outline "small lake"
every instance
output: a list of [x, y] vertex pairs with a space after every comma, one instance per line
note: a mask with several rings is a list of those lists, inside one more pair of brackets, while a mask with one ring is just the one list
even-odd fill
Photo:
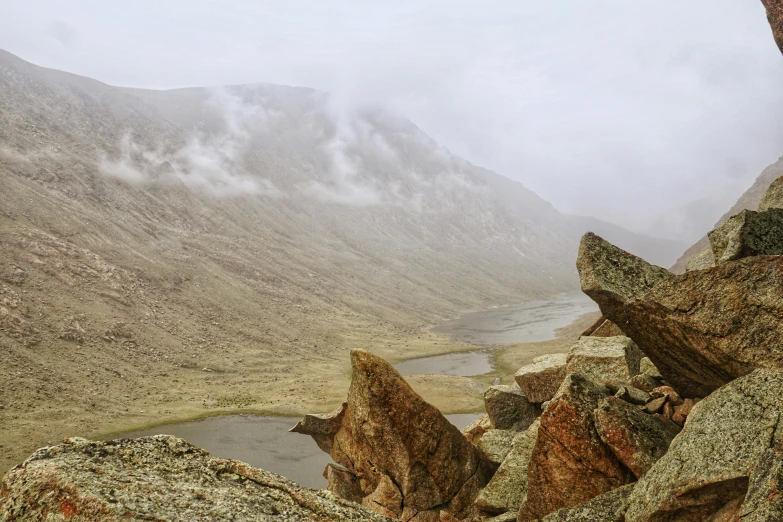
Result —
[[[209, 451], [213, 456], [239, 460], [254, 466], [283, 476], [307, 487], [321, 489], [326, 487], [326, 481], [322, 476], [323, 470], [331, 460], [330, 456], [320, 450], [310, 436], [287, 432], [301, 419], [293, 417], [270, 417], [251, 415], [214, 416], [203, 420], [161, 426], [149, 429], [129, 432], [109, 437], [111, 439], [134, 438], [162, 434], [168, 434], [183, 438], [193, 444]], [[447, 416], [450, 422], [461, 429], [478, 418], [481, 414], [456, 414]]]

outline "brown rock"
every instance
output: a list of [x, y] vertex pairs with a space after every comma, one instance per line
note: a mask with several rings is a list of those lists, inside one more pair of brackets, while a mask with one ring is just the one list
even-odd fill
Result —
[[362, 499], [361, 502], [365, 507], [390, 518], [400, 518], [403, 508], [402, 504], [403, 498], [399, 489], [387, 475], [383, 475], [374, 491]]
[[783, 330], [779, 326], [783, 320], [783, 256], [759, 256], [723, 263], [711, 269], [696, 271], [677, 276], [666, 276], [666, 272], [624, 252], [595, 236], [586, 235], [582, 242], [578, 264], [584, 291], [598, 303], [604, 315], [619, 324], [658, 368], [666, 381], [686, 397], [705, 396], [722, 385], [757, 368], [783, 368]]
[[7, 473], [0, 484], [0, 520], [33, 522], [40, 521], [107, 522], [153, 521], [187, 522], [198, 520], [221, 522], [248, 522], [261, 520], [326, 521], [389, 521], [383, 517], [358, 505], [327, 493], [310, 490], [284, 478], [237, 461], [217, 458], [181, 439], [166, 435], [100, 442], [83, 439], [68, 439], [63, 444], [42, 448], [27, 460]]
[[520, 368], [515, 375], [515, 380], [527, 398], [534, 403], [542, 403], [551, 399], [557, 391], [566, 374], [566, 365], [568, 354], [549, 354], [534, 359], [533, 363]]
[[645, 405], [645, 408], [648, 413], [656, 413], [661, 412], [666, 402], [666, 397], [664, 396], [652, 400]]
[[658, 417], [647, 414], [638, 408], [615, 397], [609, 397], [600, 401], [595, 414], [596, 428], [601, 439], [625, 466], [632, 471], [637, 478], [643, 476], [659, 458], [665, 454], [673, 438], [678, 434], [679, 430], [677, 426]]
[[683, 426], [686, 420], [692, 409], [697, 402], [692, 399], [684, 399], [682, 404], [674, 407], [674, 413], [671, 419], [680, 426]]
[[750, 210], [744, 210], [731, 218], [708, 234], [716, 265], [726, 262], [752, 256], [767, 255], [783, 255], [783, 209], [774, 208], [764, 211], [758, 212]]
[[[469, 513], [476, 495], [488, 480], [493, 466], [482, 458], [482, 453], [474, 446], [433, 406], [424, 401], [408, 384], [390, 364], [363, 350], [353, 350], [351, 354], [352, 378], [341, 426], [330, 442], [332, 458], [357, 478], [363, 494], [371, 497], [367, 502], [379, 511], [401, 512], [400, 517], [436, 518], [442, 508], [460, 518]], [[401, 502], [398, 506], [394, 488], [400, 492]]]
[[323, 475], [327, 482], [327, 489], [341, 498], [355, 502], [360, 503], [364, 495], [361, 489], [357, 478], [351, 473], [345, 469], [332, 463], [328, 463], [325, 469]]
[[601, 316], [593, 325], [583, 332], [581, 336], [604, 337], [608, 337], [621, 336], [625, 335], [617, 325]]
[[491, 429], [491, 422], [488, 415], [484, 414], [473, 422], [461, 430], [461, 432], [469, 442], [476, 444], [487, 430]]
[[539, 408], [529, 401], [518, 385], [496, 385], [489, 388], [484, 395], [485, 408], [493, 428], [503, 430], [523, 431], [528, 428], [540, 413]]
[[596, 382], [626, 382], [633, 376], [639, 374], [639, 365], [642, 355], [638, 348], [630, 338], [623, 336], [614, 337], [582, 337], [571, 349], [567, 360], [566, 373], [579, 373]]
[[779, 0], [762, 0], [762, 4], [765, 6], [769, 23], [772, 29], [773, 36], [779, 48], [783, 53], [783, 1]]
[[633, 376], [629, 381], [629, 384], [633, 387], [644, 391], [648, 393], [660, 385], [660, 381], [654, 378], [647, 375], [641, 375]]
[[779, 449], [769, 448], [762, 456], [751, 473], [747, 493], [739, 511], [742, 522], [762, 522], [783, 520], [783, 452]]
[[616, 397], [632, 404], [644, 406], [651, 400], [650, 394], [632, 386], [624, 386], [619, 388], [617, 392], [615, 392], [615, 397]]
[[561, 508], [574, 506], [632, 481], [634, 477], [600, 438], [594, 422], [594, 411], [601, 400], [609, 396], [609, 391], [605, 386], [597, 384], [578, 374], [569, 374], [541, 418], [538, 436], [529, 464], [527, 498], [523, 508], [528, 517], [539, 518]]
[[288, 431], [308, 435], [313, 438], [321, 450], [327, 453], [331, 453], [333, 437], [339, 430], [342, 425], [343, 420], [348, 403], [344, 403], [332, 412], [327, 414], [307, 414], [304, 419]]
[[634, 484], [628, 484], [598, 496], [588, 502], [572, 507], [559, 510], [543, 518], [540, 522], [625, 522], [624, 516], [627, 506], [627, 500], [633, 488]]

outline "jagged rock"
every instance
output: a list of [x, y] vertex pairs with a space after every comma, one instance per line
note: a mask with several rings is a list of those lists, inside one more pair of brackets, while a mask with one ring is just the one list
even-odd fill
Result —
[[374, 511], [391, 518], [398, 518], [402, 515], [403, 507], [402, 503], [403, 501], [402, 494], [397, 486], [388, 475], [383, 475], [380, 480], [374, 491], [361, 500], [362, 505]]
[[773, 36], [779, 48], [783, 53], [783, 1], [779, 0], [761, 0], [766, 9], [768, 20], [772, 29]]
[[567, 360], [566, 373], [579, 373], [596, 382], [626, 382], [633, 376], [639, 374], [639, 362], [642, 357], [642, 353], [630, 338], [623, 336], [614, 337], [583, 337], [572, 347]]
[[[372, 495], [365, 504], [385, 514], [401, 512], [400, 519], [437, 520], [440, 510], [446, 510], [460, 519], [469, 514], [476, 494], [489, 480], [493, 466], [483, 458], [483, 454], [472, 444], [433, 406], [424, 401], [408, 384], [393, 367], [379, 357], [358, 349], [351, 352], [352, 378], [341, 426], [327, 446], [334, 461], [355, 476], [365, 497]], [[391, 484], [399, 491], [401, 498], [399, 506]]]
[[593, 325], [583, 332], [581, 336], [606, 337], [622, 336], [624, 334], [618, 326], [612, 322], [601, 316]]
[[715, 266], [715, 258], [711, 248], [707, 248], [692, 258], [686, 265], [686, 271], [703, 270]]
[[773, 208], [783, 208], [783, 177], [779, 177], [772, 181], [762, 199], [758, 207], [759, 211], [767, 210]]
[[649, 376], [658, 379], [662, 378], [660, 372], [657, 368], [648, 357], [644, 357], [640, 360], [639, 369], [640, 374]]
[[771, 448], [766, 450], [751, 473], [747, 492], [739, 512], [742, 522], [766, 522], [783, 520], [783, 451]]
[[708, 234], [716, 265], [741, 258], [764, 255], [783, 255], [783, 209], [776, 208], [760, 212], [745, 210], [734, 216]]
[[0, 489], [0, 520], [96, 522], [147, 520], [164, 520], [174, 522], [200, 520], [241, 522], [263, 520], [317, 521], [388, 521], [388, 519], [327, 492], [310, 490], [284, 478], [237, 461], [215, 458], [184, 440], [165, 435], [101, 442], [69, 438], [62, 444], [40, 449], [26, 461], [5, 474]]
[[461, 432], [467, 440], [477, 445], [478, 442], [485, 432], [491, 429], [491, 422], [488, 415], [484, 414], [467, 426], [461, 430]]
[[634, 477], [601, 439], [595, 426], [594, 411], [600, 401], [611, 395], [605, 386], [592, 382], [580, 374], [569, 374], [541, 418], [538, 436], [529, 464], [527, 498], [523, 507], [525, 514], [532, 519], [542, 517], [561, 508], [574, 506], [632, 481]]
[[542, 403], [549, 400], [554, 396], [566, 374], [566, 366], [568, 354], [549, 354], [534, 359], [532, 363], [521, 368], [515, 373], [515, 381], [529, 400], [534, 403]]
[[726, 383], [761, 367], [783, 368], [783, 330], [779, 326], [783, 318], [783, 256], [760, 256], [723, 263], [713, 268], [669, 277], [662, 271], [594, 236], [585, 236], [582, 242], [578, 264], [584, 291], [598, 303], [604, 315], [619, 324], [656, 366], [666, 381], [685, 397], [702, 397]]
[[489, 388], [484, 395], [485, 408], [490, 419], [491, 424], [494, 429], [521, 431], [527, 429], [539, 414], [539, 408], [530, 402], [517, 384], [512, 385], [496, 385]]
[[672, 418], [673, 421], [682, 427], [691, 411], [697, 402], [693, 399], [684, 399], [682, 404], [674, 407], [674, 412]]
[[588, 502], [572, 507], [559, 510], [543, 518], [540, 522], [625, 522], [624, 516], [627, 506], [628, 498], [633, 490], [634, 484], [628, 484], [598, 496]]
[[490, 462], [499, 465], [502, 463], [511, 450], [515, 436], [519, 433], [515, 431], [494, 429], [490, 429], [481, 437], [477, 445], [484, 453]]
[[327, 489], [339, 497], [355, 502], [360, 503], [364, 495], [361, 489], [357, 478], [351, 473], [344, 468], [331, 463], [329, 463], [325, 469], [323, 475], [327, 482]]
[[321, 450], [327, 453], [331, 453], [333, 437], [340, 429], [348, 403], [344, 403], [333, 411], [327, 414], [307, 414], [304, 419], [288, 431], [292, 432], [309, 435], [313, 438]]
[[647, 392], [632, 386], [623, 386], [618, 389], [614, 396], [629, 403], [639, 405], [644, 405], [651, 400], [651, 395]]
[[626, 516], [627, 522], [642, 522], [664, 520], [708, 520], [730, 502], [745, 496], [750, 476], [768, 449], [783, 447], [783, 430], [779, 429], [783, 410], [783, 370], [757, 370], [749, 375], [737, 379], [716, 391], [693, 407], [684, 428], [672, 442], [668, 452], [640, 479], [631, 496]]
[[528, 475], [527, 472], [531, 454], [535, 443], [540, 424], [537, 419], [526, 431], [520, 434], [515, 434], [511, 450], [487, 485], [476, 498], [475, 505], [484, 512], [493, 513], [502, 513], [508, 511], [516, 513], [526, 497]]
[[595, 413], [595, 425], [601, 439], [627, 468], [638, 478], [644, 476], [654, 463], [666, 453], [672, 440], [680, 431], [678, 426], [659, 417], [645, 413], [637, 407], [615, 397], [608, 397], [600, 402]]
[[629, 381], [630, 386], [649, 393], [650, 392], [661, 384], [660, 380], [654, 378], [647, 375], [641, 374], [642, 375], [637, 375], [631, 378]]

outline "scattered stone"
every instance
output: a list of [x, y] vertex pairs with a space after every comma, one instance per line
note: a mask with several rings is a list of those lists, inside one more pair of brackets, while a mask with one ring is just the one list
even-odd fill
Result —
[[648, 413], [658, 413], [662, 411], [663, 407], [666, 402], [666, 396], [662, 396], [657, 398], [653, 399], [645, 405], [645, 408]]
[[783, 330], [779, 326], [783, 320], [783, 256], [759, 256], [723, 263], [713, 268], [674, 276], [666, 276], [666, 272], [624, 252], [594, 235], [587, 234], [583, 239], [578, 263], [584, 291], [596, 301], [607, 318], [621, 325], [623, 329], [652, 361], [666, 380], [684, 397], [702, 397], [721, 386], [758, 368], [783, 368]]
[[520, 368], [515, 375], [515, 380], [527, 398], [534, 403], [542, 403], [551, 399], [555, 394], [566, 375], [567, 353], [545, 355], [534, 359], [533, 363]]
[[625, 466], [638, 478], [644, 476], [654, 463], [666, 453], [672, 440], [679, 432], [679, 427], [656, 416], [645, 413], [638, 408], [615, 397], [608, 397], [600, 402], [595, 413], [595, 422], [598, 433], [602, 440]]
[[727, 262], [747, 257], [763, 255], [783, 255], [783, 209], [776, 208], [760, 212], [745, 210], [734, 216], [708, 234], [716, 265]]
[[68, 438], [63, 444], [43, 448], [35, 452], [29, 459], [6, 474], [0, 487], [0, 520], [66, 520], [95, 522], [157, 520], [180, 522], [199, 520], [243, 522], [263, 520], [338, 521], [388, 521], [388, 519], [351, 502], [338, 498], [327, 492], [310, 490], [284, 478], [237, 461], [217, 458], [181, 439], [166, 435], [101, 442]]
[[559, 510], [543, 518], [540, 522], [625, 522], [624, 516], [627, 506], [628, 498], [635, 484], [628, 484], [598, 496], [587, 502], [576, 506]]
[[527, 473], [531, 454], [536, 441], [540, 424], [537, 419], [526, 431], [520, 434], [515, 434], [511, 450], [487, 485], [479, 494], [474, 504], [484, 512], [493, 513], [501, 513], [510, 511], [516, 514], [525, 499], [527, 488], [528, 477]]
[[632, 386], [623, 386], [618, 389], [614, 396], [632, 404], [644, 406], [651, 400], [650, 394]]
[[626, 382], [633, 376], [639, 374], [639, 363], [642, 355], [638, 348], [630, 338], [623, 336], [614, 337], [583, 337], [573, 346], [567, 359], [566, 373], [579, 373], [596, 382]]
[[605, 386], [593, 382], [579, 374], [568, 374], [546, 412], [542, 414], [536, 443], [529, 463], [527, 498], [523, 507], [525, 516], [531, 519], [540, 518], [559, 509], [577, 505], [634, 480], [632, 473], [622, 464], [600, 437], [594, 422], [594, 411], [601, 400], [609, 396], [609, 391]]
[[694, 399], [684, 399], [682, 404], [674, 407], [674, 412], [672, 418], [672, 420], [680, 426], [684, 426], [685, 422], [693, 407], [695, 406], [696, 402]]
[[485, 408], [490, 419], [491, 425], [494, 429], [521, 431], [527, 429], [539, 414], [539, 408], [530, 402], [517, 384], [512, 385], [499, 385], [490, 387], [484, 395]]
[[660, 520], [676, 520], [675, 514], [687, 513], [689, 517], [682, 520], [708, 520], [730, 502], [746, 495], [750, 475], [769, 447], [778, 448], [783, 442], [783, 430], [779, 429], [783, 410], [783, 396], [779, 393], [783, 386], [783, 370], [758, 370], [726, 385], [698, 403], [691, 411], [684, 429], [672, 442], [667, 453], [639, 480], [630, 498], [629, 508], [626, 514], [627, 522], [648, 522]]

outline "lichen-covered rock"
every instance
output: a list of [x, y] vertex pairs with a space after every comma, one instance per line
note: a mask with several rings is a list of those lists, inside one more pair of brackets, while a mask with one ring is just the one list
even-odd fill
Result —
[[[783, 329], [779, 326], [783, 320], [783, 256], [758, 256], [723, 263], [713, 268], [669, 277], [650, 265], [641, 267], [644, 262], [595, 237], [586, 237], [581, 244], [579, 265], [584, 291], [598, 303], [604, 315], [621, 326], [626, 333], [652, 361], [666, 380], [685, 397], [703, 397], [719, 387], [758, 368], [783, 368]], [[613, 265], [610, 259], [614, 259], [619, 267], [632, 266], [625, 271]], [[633, 279], [637, 277], [643, 281], [619, 281], [624, 278]], [[654, 285], [649, 284], [656, 277]]]
[[562, 508], [577, 505], [634, 480], [634, 476], [618, 459], [600, 437], [595, 425], [594, 412], [601, 400], [610, 396], [610, 392], [605, 386], [593, 382], [580, 374], [568, 374], [546, 411], [541, 416], [537, 440], [529, 463], [527, 496], [523, 509], [527, 518], [536, 519]]
[[758, 207], [759, 211], [767, 210], [773, 208], [783, 208], [783, 177], [778, 177], [770, 184]]
[[707, 248], [692, 258], [686, 265], [686, 271], [703, 270], [715, 266], [715, 258], [711, 248]]
[[627, 506], [628, 498], [635, 484], [628, 484], [598, 496], [587, 502], [576, 506], [559, 510], [543, 518], [540, 522], [625, 522], [624, 516]]
[[647, 392], [629, 385], [620, 387], [615, 393], [615, 397], [632, 404], [643, 406], [644, 405], [651, 400], [651, 395]]
[[662, 378], [660, 372], [657, 368], [648, 357], [644, 357], [640, 360], [639, 369], [640, 374], [649, 376], [658, 379]]
[[595, 422], [598, 433], [602, 440], [625, 466], [638, 478], [646, 474], [653, 464], [665, 454], [672, 440], [680, 431], [678, 426], [660, 417], [648, 414], [633, 405], [615, 397], [608, 397], [600, 402], [595, 413]]
[[772, 29], [773, 36], [779, 48], [783, 53], [783, 0], [761, 0], [766, 9], [768, 20]]
[[537, 419], [526, 431], [515, 436], [511, 450], [487, 485], [476, 498], [475, 505], [483, 511], [490, 513], [502, 513], [511, 510], [515, 515], [524, 500], [526, 495], [528, 477], [527, 472], [531, 454], [536, 440], [540, 424]]
[[601, 382], [626, 382], [633, 376], [639, 374], [639, 364], [643, 355], [636, 345], [630, 338], [622, 336], [614, 337], [581, 337], [571, 350], [567, 360], [566, 373], [579, 373], [594, 381]]
[[783, 452], [779, 449], [771, 448], [766, 450], [752, 471], [749, 480], [748, 490], [739, 512], [742, 522], [766, 522], [783, 520]]
[[626, 516], [627, 522], [647, 522], [662, 520], [708, 520], [729, 503], [745, 496], [748, 486], [749, 478], [769, 448], [779, 448], [783, 442], [783, 430], [780, 425], [783, 414], [783, 371], [759, 370], [728, 384], [701, 401], [692, 409], [684, 428], [672, 442], [667, 453], [640, 479], [631, 496]]
[[0, 521], [16, 521], [125, 522], [137, 520], [159, 520], [188, 522], [198, 520], [243, 522], [271, 520], [310, 521], [388, 521], [388, 519], [327, 492], [310, 490], [284, 478], [237, 461], [211, 457], [207, 452], [175, 437], [161, 435], [152, 437], [99, 442], [82, 439], [68, 439], [63, 444], [40, 449], [26, 461], [6, 474], [0, 487]]
[[545, 355], [534, 359], [532, 363], [521, 368], [515, 373], [515, 381], [529, 400], [534, 403], [542, 403], [549, 400], [554, 396], [566, 374], [567, 353]]
[[494, 429], [521, 431], [527, 429], [540, 413], [539, 408], [529, 401], [518, 385], [496, 385], [489, 388], [484, 395], [485, 408]]
[[514, 439], [518, 432], [509, 430], [490, 429], [481, 437], [477, 445], [484, 453], [489, 461], [497, 465], [501, 464], [512, 449]]
[[783, 209], [774, 208], [759, 212], [744, 210], [726, 221], [708, 234], [716, 265], [741, 258], [762, 255], [783, 255]]
[[[390, 364], [366, 351], [357, 349], [351, 352], [352, 378], [341, 426], [327, 446], [333, 459], [355, 476], [364, 495], [373, 495], [365, 504], [384, 514], [401, 512], [399, 518], [438, 519], [440, 510], [448, 511], [460, 519], [469, 515], [476, 495], [489, 479], [494, 466], [483, 457], [483, 453], [466, 439], [437, 409], [422, 399]], [[402, 496], [398, 506], [396, 495], [389, 484], [393, 484]]]

